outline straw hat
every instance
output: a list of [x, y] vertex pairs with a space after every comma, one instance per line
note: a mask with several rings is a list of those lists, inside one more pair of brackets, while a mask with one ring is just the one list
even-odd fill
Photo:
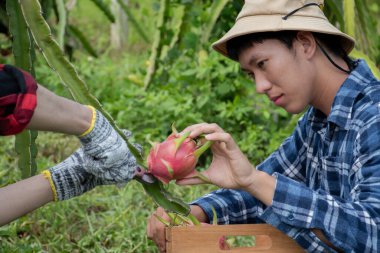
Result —
[[224, 36], [212, 45], [213, 49], [227, 57], [228, 57], [226, 46], [227, 41], [236, 37], [252, 33], [276, 31], [291, 30], [307, 31], [333, 35], [340, 39], [344, 51], [348, 53], [354, 48], [355, 40], [339, 30], [329, 22], [321, 9], [324, 2], [323, 0], [246, 0], [244, 5], [238, 16], [234, 25]]

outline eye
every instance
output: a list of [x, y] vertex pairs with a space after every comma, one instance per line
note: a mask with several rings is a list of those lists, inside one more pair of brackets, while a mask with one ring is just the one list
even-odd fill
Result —
[[262, 69], [263, 67], [264, 69], [264, 65], [266, 60], [261, 60], [263, 61], [259, 61], [257, 64], [258, 68]]
[[255, 76], [253, 72], [246, 72], [246, 73], [250, 79], [255, 80]]

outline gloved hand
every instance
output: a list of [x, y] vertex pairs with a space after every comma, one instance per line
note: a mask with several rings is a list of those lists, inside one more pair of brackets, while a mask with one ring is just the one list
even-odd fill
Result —
[[126, 183], [134, 176], [138, 167], [136, 160], [129, 150], [127, 145], [123, 139], [113, 128], [106, 118], [98, 111], [91, 107], [90, 107], [93, 111], [93, 121], [89, 130], [82, 134], [79, 138], [83, 146], [83, 150], [85, 154], [84, 158], [85, 170], [100, 179], [115, 183]]
[[70, 156], [62, 162], [43, 172], [45, 176], [49, 181], [52, 188], [53, 193], [55, 201], [60, 201], [69, 199], [82, 194], [94, 188], [95, 186], [100, 185], [112, 184], [112, 182], [99, 178], [92, 174], [88, 172], [84, 169], [84, 162], [85, 156], [81, 148], [76, 151]]

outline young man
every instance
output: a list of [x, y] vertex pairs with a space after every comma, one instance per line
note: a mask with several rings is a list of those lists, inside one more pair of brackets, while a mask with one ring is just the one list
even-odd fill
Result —
[[130, 152], [125, 142], [100, 112], [91, 107], [86, 106], [56, 95], [45, 88], [37, 84], [30, 74], [9, 65], [0, 65], [0, 135], [6, 135], [17, 134], [26, 128], [38, 130], [59, 132], [78, 136], [82, 147], [61, 163], [37, 175], [0, 189], [0, 226], [5, 224], [51, 201], [60, 201], [80, 195], [92, 189], [98, 185], [125, 183], [135, 176], [139, 175], [136, 160]]
[[[291, 113], [299, 113], [308, 108], [293, 132], [274, 153], [258, 166], [253, 165], [240, 150], [230, 134], [224, 132], [218, 125], [203, 123], [187, 127], [183, 132], [191, 131], [191, 138], [204, 134], [206, 139], [214, 141], [212, 163], [204, 173], [214, 185], [225, 188], [211, 193], [193, 202], [191, 208], [194, 215], [204, 222], [212, 220], [212, 206], [217, 210], [218, 222], [222, 224], [245, 223], [268, 223], [282, 231], [299, 243], [307, 252], [380, 252], [380, 246], [380, 98], [380, 83], [373, 75], [363, 60], [352, 61], [346, 56], [354, 46], [354, 40], [338, 30], [328, 22], [320, 7], [324, 1], [266, 0], [247, 0], [234, 25], [227, 34], [212, 46], [216, 51], [240, 63], [241, 68], [254, 79], [257, 92], [265, 95], [278, 106]], [[148, 221], [147, 236], [155, 241], [161, 252], [165, 251], [163, 225], [152, 216]], [[183, 185], [203, 183], [197, 179], [183, 179], [176, 182]], [[156, 214], [168, 218], [163, 210], [158, 208]]]

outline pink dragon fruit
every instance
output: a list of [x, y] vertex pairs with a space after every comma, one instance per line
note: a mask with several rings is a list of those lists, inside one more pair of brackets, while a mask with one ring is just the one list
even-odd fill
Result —
[[161, 181], [166, 184], [170, 181], [176, 179], [180, 179], [192, 176], [199, 176], [195, 169], [199, 157], [211, 144], [211, 142], [207, 142], [203, 145], [198, 147], [196, 141], [188, 137], [190, 133], [186, 133], [180, 136], [173, 130], [174, 133], [169, 136], [163, 143], [155, 143], [149, 154], [147, 159], [148, 165], [148, 172], [153, 175]]
[[223, 236], [219, 238], [219, 248], [222, 250], [230, 250], [231, 248], [231, 247], [228, 241], [227, 240], [226, 236]]

